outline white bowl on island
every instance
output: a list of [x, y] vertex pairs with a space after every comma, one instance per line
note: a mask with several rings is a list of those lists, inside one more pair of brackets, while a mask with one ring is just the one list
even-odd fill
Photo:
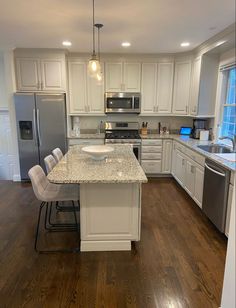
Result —
[[108, 154], [114, 151], [114, 148], [110, 146], [104, 145], [90, 145], [92, 146], [87, 146], [82, 148], [82, 151], [88, 154], [95, 160], [102, 160], [107, 157]]

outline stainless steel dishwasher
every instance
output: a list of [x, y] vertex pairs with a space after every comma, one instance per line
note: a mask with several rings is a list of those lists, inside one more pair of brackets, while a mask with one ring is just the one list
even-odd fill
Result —
[[216, 163], [206, 158], [205, 165], [204, 187], [203, 194], [203, 201], [202, 210], [207, 216], [215, 225], [220, 231], [224, 233], [225, 229], [226, 214], [227, 208], [228, 193], [230, 176], [230, 171], [220, 166]]

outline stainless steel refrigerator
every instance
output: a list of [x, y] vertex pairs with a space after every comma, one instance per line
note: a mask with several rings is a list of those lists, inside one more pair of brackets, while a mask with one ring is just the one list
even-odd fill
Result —
[[44, 161], [44, 157], [50, 154], [54, 148], [59, 147], [64, 153], [66, 149], [66, 127], [65, 94], [47, 94], [25, 93], [16, 93], [14, 96], [18, 141], [20, 165], [21, 180], [28, 180], [28, 170], [33, 166], [37, 164], [41, 165], [45, 171]]

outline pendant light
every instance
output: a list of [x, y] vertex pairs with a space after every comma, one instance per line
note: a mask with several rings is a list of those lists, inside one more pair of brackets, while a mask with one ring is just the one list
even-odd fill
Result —
[[92, 23], [93, 33], [93, 50], [91, 58], [89, 61], [88, 68], [89, 74], [94, 77], [100, 70], [100, 64], [95, 51], [95, 36], [94, 19], [94, 0], [92, 0], [93, 6], [93, 15], [92, 19], [93, 25]]
[[103, 26], [103, 24], [100, 24], [98, 23], [94, 25], [97, 28], [98, 32], [98, 54], [99, 68], [96, 74], [96, 77], [99, 82], [103, 81], [102, 80], [102, 73], [101, 66], [100, 51], [100, 30]]

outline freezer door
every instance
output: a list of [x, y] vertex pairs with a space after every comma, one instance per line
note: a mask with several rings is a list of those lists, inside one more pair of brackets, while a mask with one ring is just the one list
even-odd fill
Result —
[[20, 94], [18, 93], [14, 95], [15, 110], [16, 116], [16, 121], [18, 141], [19, 155], [21, 180], [29, 180], [28, 174], [28, 170], [35, 165], [39, 163], [39, 155], [37, 135], [36, 126], [36, 120], [35, 113], [36, 109], [35, 102], [35, 97], [33, 93], [25, 94]]
[[65, 101], [65, 94], [51, 94], [53, 95], [46, 94], [36, 94], [36, 120], [39, 139], [39, 147], [41, 167], [45, 168], [44, 163], [44, 159], [47, 155], [51, 154], [52, 150], [58, 147], [65, 153], [66, 149], [66, 124]]

